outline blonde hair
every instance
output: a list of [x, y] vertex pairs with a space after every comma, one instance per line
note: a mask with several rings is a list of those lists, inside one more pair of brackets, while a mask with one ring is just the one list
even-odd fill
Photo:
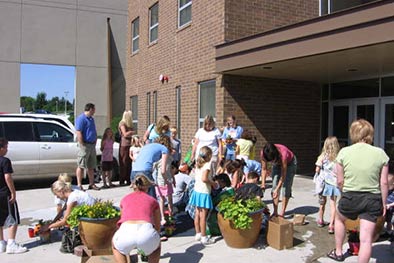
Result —
[[364, 142], [372, 145], [374, 133], [374, 129], [371, 123], [364, 119], [359, 119], [354, 121], [353, 121], [349, 129], [349, 135], [352, 142], [353, 143]]
[[322, 157], [327, 156], [327, 158], [331, 161], [335, 160], [336, 157], [340, 149], [340, 147], [337, 138], [334, 136], [330, 136], [325, 139], [324, 145], [322, 149], [322, 151], [319, 157]]
[[133, 187], [134, 190], [137, 190], [146, 192], [149, 188], [149, 187], [153, 185], [153, 184], [145, 175], [141, 174], [137, 174], [137, 175], [134, 180]]
[[127, 127], [129, 128], [133, 127], [132, 118], [132, 111], [124, 111], [121, 121], [119, 123], [119, 127], [122, 123], [123, 124]]
[[141, 142], [139, 136], [135, 135], [133, 135], [131, 141], [131, 146], [137, 146], [142, 147]]
[[60, 180], [57, 180], [52, 184], [51, 189], [52, 193], [66, 192], [70, 192], [72, 191], [71, 186], [71, 184], [65, 182]]
[[172, 145], [170, 137], [165, 135], [161, 135], [154, 141], [157, 143], [159, 143], [163, 145], [170, 151], [172, 150]]
[[204, 164], [210, 161], [212, 157], [212, 150], [207, 146], [203, 146], [199, 151], [198, 156], [196, 160], [196, 164], [197, 168], [201, 168]]
[[61, 173], [60, 175], [59, 173], [58, 180], [61, 181], [71, 184], [72, 180], [72, 177], [70, 176], [66, 173]]
[[215, 123], [214, 119], [212, 115], [207, 115], [204, 119], [203, 126], [204, 130], [208, 131], [207, 130], [207, 127], [212, 127], [212, 129], [215, 128]]
[[[168, 131], [170, 127], [170, 120], [168, 116], [165, 115], [159, 119], [155, 128], [157, 134], [162, 134]], [[168, 127], [165, 129], [163, 128]], [[162, 131], [165, 130], [165, 132]]]

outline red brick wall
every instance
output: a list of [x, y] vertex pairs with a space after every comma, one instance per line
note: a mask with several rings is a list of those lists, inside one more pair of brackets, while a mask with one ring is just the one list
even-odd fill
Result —
[[[169, 0], [159, 0], [159, 25], [158, 42], [152, 45], [148, 44], [148, 10], [156, 1], [149, 0], [139, 1], [129, 1], [129, 37], [131, 33], [130, 24], [136, 17], [140, 16], [140, 49], [138, 53], [130, 56], [130, 36], [128, 39], [127, 78], [126, 107], [130, 107], [130, 96], [138, 94], [139, 98], [139, 133], [141, 134], [148, 124], [146, 113], [146, 92], [158, 91], [158, 116], [168, 115], [175, 125], [176, 114], [175, 91], [175, 86], [181, 86], [182, 99], [181, 104], [181, 136], [186, 148], [198, 127], [198, 83], [206, 80], [217, 79], [217, 85], [220, 86], [220, 76], [214, 73], [215, 67], [215, 45], [223, 43], [224, 29], [223, 25], [224, 17], [224, 1], [213, 1], [205, 0], [193, 1], [192, 12], [192, 21], [190, 25], [182, 29], [177, 29], [177, 1]], [[160, 84], [159, 79], [160, 74], [169, 75], [168, 83]], [[221, 102], [220, 88], [217, 95], [218, 102]], [[222, 106], [218, 105], [218, 112]]]
[[297, 155], [298, 163], [298, 173], [312, 174], [314, 170], [316, 158], [319, 153], [320, 111], [320, 88], [317, 84], [306, 82], [300, 82], [288, 80], [280, 80], [233, 76], [226, 75], [223, 82], [225, 91], [224, 112], [226, 116], [232, 114], [236, 116], [238, 124], [245, 129], [252, 130], [257, 137], [256, 154], [256, 158], [265, 141], [287, 145]]
[[[130, 109], [130, 96], [138, 95], [139, 120], [138, 133], [142, 135], [147, 126], [147, 117], [146, 92], [158, 91], [158, 117], [167, 114], [175, 125], [176, 111], [176, 87], [181, 85], [181, 128], [182, 150], [185, 152], [198, 127], [198, 83], [207, 80], [216, 79], [216, 108], [217, 126], [221, 126], [225, 117], [230, 114], [236, 114], [239, 124], [249, 129], [256, 130], [259, 149], [266, 139], [278, 143], [286, 144], [297, 154], [301, 164], [299, 171], [312, 172], [319, 145], [319, 133], [320, 103], [319, 90], [314, 84], [280, 80], [268, 80], [226, 76], [224, 82], [221, 75], [215, 73], [215, 46], [230, 40], [307, 19], [317, 14], [317, 1], [250, 1], [242, 0], [213, 1], [205, 0], [193, 1], [192, 12], [192, 24], [182, 29], [177, 29], [177, 1], [167, 0], [159, 0], [159, 25], [158, 42], [152, 45], [148, 44], [148, 8], [158, 1], [148, 0], [130, 0], [129, 4], [127, 73], [126, 80], [126, 108]], [[140, 17], [140, 29], [139, 52], [131, 56], [131, 23], [136, 17]], [[169, 82], [163, 84], [158, 80], [160, 74], [169, 76]], [[153, 96], [150, 104], [153, 112]], [[305, 6], [299, 3], [306, 2]]]
[[225, 36], [226, 41], [230, 41], [270, 30], [280, 27], [293, 24], [299, 22], [315, 17], [319, 15], [319, 1], [315, 0], [248, 0], [226, 0], [225, 11], [225, 25], [226, 29]]

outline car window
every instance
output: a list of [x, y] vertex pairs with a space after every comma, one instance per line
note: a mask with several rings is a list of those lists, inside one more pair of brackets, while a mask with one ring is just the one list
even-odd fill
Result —
[[43, 119], [48, 120], [54, 121], [58, 122], [66, 127], [72, 128], [63, 120], [58, 118], [43, 117]]
[[39, 123], [35, 123], [35, 124], [37, 128], [40, 140], [46, 142], [73, 142], [74, 137], [72, 133], [62, 127], [55, 124], [49, 123], [43, 123], [37, 122]]
[[4, 137], [9, 141], [35, 141], [34, 138], [33, 134], [32, 123], [30, 122], [4, 122]]

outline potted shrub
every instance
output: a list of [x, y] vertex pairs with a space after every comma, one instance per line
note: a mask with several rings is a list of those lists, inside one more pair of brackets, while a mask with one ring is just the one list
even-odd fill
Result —
[[120, 212], [118, 208], [114, 207], [112, 201], [105, 201], [99, 200], [93, 205], [82, 205], [74, 207], [67, 221], [71, 228], [78, 227], [83, 244], [90, 249], [110, 249], [112, 237], [117, 228], [116, 224], [120, 216]]
[[225, 241], [228, 246], [236, 248], [245, 248], [252, 247], [255, 243], [257, 241], [261, 226], [262, 218], [262, 212], [265, 206], [265, 204], [260, 200], [253, 196], [245, 198], [239, 198], [232, 196], [224, 199], [219, 203], [217, 208], [218, 212], [218, 222], [220, 230]]

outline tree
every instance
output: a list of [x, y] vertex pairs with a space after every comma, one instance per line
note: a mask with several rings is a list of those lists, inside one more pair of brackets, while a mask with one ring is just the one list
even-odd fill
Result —
[[37, 93], [35, 106], [36, 110], [39, 109], [44, 109], [44, 108], [47, 103], [46, 96], [48, 95], [44, 92], [40, 92], [38, 93]]
[[31, 97], [26, 96], [22, 96], [20, 99], [20, 103], [21, 107], [22, 107], [26, 110], [24, 111], [34, 111], [35, 109], [34, 107], [35, 103], [35, 99]]

